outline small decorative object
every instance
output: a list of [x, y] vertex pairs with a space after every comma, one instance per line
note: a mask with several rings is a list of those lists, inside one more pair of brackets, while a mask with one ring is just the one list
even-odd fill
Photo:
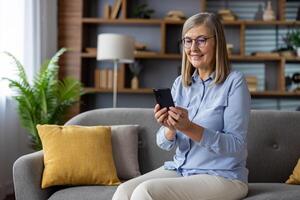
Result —
[[138, 76], [140, 73], [142, 68], [140, 64], [141, 63], [137, 61], [135, 62], [134, 63], [129, 65], [129, 68], [131, 72], [133, 75], [132, 79], [131, 80], [131, 88], [134, 89], [138, 89], [139, 87], [139, 83]]
[[137, 76], [134, 76], [131, 80], [131, 89], [138, 89], [139, 87], [139, 81]]
[[140, 51], [142, 51], [146, 50], [147, 47], [146, 44], [145, 44], [141, 42], [135, 41], [134, 46], [135, 50]]
[[263, 16], [263, 20], [266, 21], [270, 21], [275, 20], [275, 15], [273, 10], [272, 9], [271, 1], [268, 1], [267, 4], [267, 6], [265, 10], [264, 11]]
[[293, 81], [291, 77], [290, 76], [286, 76], [285, 79], [285, 83], [286, 91], [290, 91], [291, 89], [292, 83]]
[[294, 73], [292, 77], [293, 82], [297, 85], [295, 89], [293, 90], [297, 91], [300, 91], [299, 82], [300, 84], [300, 73]]
[[233, 48], [233, 44], [229, 43], [226, 44], [228, 55], [232, 55]]
[[185, 14], [181, 11], [179, 10], [172, 10], [168, 12], [165, 18], [167, 20], [185, 20], [186, 18]]
[[237, 15], [233, 13], [233, 11], [229, 9], [222, 9], [218, 10], [218, 16], [219, 16], [221, 20], [226, 21], [233, 21], [237, 20]]
[[257, 20], [262, 20], [263, 18], [263, 7], [260, 3], [258, 6], [258, 9], [256, 13], [255, 12], [255, 16], [254, 19]]
[[152, 14], [155, 12], [153, 9], [149, 9], [147, 4], [145, 3], [143, 4], [141, 4], [134, 7], [133, 12], [133, 17], [137, 18], [150, 19]]
[[3, 78], [9, 82], [9, 87], [15, 90], [18, 93], [13, 97], [18, 103], [18, 111], [21, 123], [27, 130], [31, 140], [31, 146], [36, 150], [42, 150], [42, 145], [36, 125], [41, 124], [60, 124], [64, 123], [63, 117], [69, 107], [78, 101], [82, 92], [82, 85], [79, 81], [69, 77], [64, 79], [61, 82], [58, 78], [59, 67], [58, 62], [60, 57], [67, 49], [62, 48], [49, 60], [44, 63], [39, 73], [36, 74], [34, 78], [34, 82], [30, 85], [23, 66], [13, 55], [7, 53], [12, 59], [17, 68], [18, 78], [14, 80], [6, 78]]

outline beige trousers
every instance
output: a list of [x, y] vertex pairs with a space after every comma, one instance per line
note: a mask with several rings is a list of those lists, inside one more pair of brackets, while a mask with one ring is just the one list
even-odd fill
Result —
[[230, 180], [219, 176], [215, 176], [204, 174], [202, 174], [185, 177], [179, 175], [174, 171], [166, 170], [162, 167], [138, 177], [122, 183], [117, 189], [113, 197], [113, 200], [236, 200], [241, 199], [247, 195], [248, 191], [248, 185], [242, 182], [235, 180]]

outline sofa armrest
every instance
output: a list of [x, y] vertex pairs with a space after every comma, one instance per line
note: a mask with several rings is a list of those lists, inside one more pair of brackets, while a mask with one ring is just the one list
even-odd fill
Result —
[[13, 178], [16, 200], [44, 200], [48, 199], [50, 195], [54, 192], [54, 188], [45, 189], [41, 189], [41, 182], [44, 165], [43, 162], [43, 152], [39, 151], [34, 153], [28, 154], [21, 157], [16, 160], [13, 166]]

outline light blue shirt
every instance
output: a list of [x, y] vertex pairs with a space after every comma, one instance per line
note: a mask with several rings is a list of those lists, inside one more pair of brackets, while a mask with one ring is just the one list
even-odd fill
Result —
[[242, 181], [248, 183], [248, 171], [246, 167], [247, 149], [247, 132], [250, 113], [250, 105], [251, 97], [244, 77], [242, 72], [232, 71], [222, 84], [213, 84], [214, 72], [205, 80], [201, 80], [196, 70], [192, 77], [192, 85], [186, 88], [182, 84], [182, 78], [180, 75], [175, 81], [171, 90], [175, 105], [184, 108], [188, 110], [189, 119], [194, 123], [204, 127], [203, 137], [200, 142], [194, 141], [178, 130], [173, 141], [166, 139], [163, 126], [157, 131], [157, 143], [159, 147], [165, 150], [171, 150], [172, 148], [177, 147], [173, 160], [165, 162], [164, 167], [167, 169], [172, 169], [184, 176], [196, 174], [209, 174]]

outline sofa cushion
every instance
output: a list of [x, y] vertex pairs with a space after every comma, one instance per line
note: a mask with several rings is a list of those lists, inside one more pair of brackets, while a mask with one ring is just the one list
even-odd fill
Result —
[[286, 182], [286, 183], [291, 184], [300, 184], [300, 159], [299, 159], [293, 171], [292, 176], [291, 174], [289, 178]]
[[112, 197], [117, 188], [116, 186], [79, 186], [75, 187], [72, 187], [60, 190], [54, 193], [49, 199], [50, 200], [100, 200], [105, 200], [112, 199]]
[[291, 200], [300, 199], [300, 186], [298, 185], [292, 185], [281, 183], [249, 183], [249, 191], [247, 197], [243, 200]]
[[118, 177], [123, 180], [127, 180], [138, 176], [141, 174], [139, 169], [138, 156], [138, 135], [139, 125], [115, 125], [111, 126], [112, 134], [112, 144], [113, 156], [115, 164], [117, 171]]
[[104, 185], [115, 185], [120, 183], [119, 179], [118, 179], [112, 154], [111, 137], [111, 127], [95, 126], [90, 127], [74, 126], [42, 125], [38, 125], [37, 128], [42, 142], [44, 153], [44, 168], [42, 182], [42, 188], [45, 188], [56, 185], [97, 185], [101, 184]]

